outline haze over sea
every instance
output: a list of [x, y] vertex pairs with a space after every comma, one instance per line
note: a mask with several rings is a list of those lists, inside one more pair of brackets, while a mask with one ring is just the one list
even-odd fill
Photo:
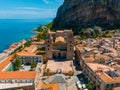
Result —
[[12, 43], [17, 42], [18, 42], [23, 39], [27, 40], [32, 36], [36, 34], [32, 32], [33, 29], [38, 27], [38, 26], [42, 24], [46, 24], [52, 21], [52, 19], [0, 19], [0, 52], [1, 52], [9, 47]]

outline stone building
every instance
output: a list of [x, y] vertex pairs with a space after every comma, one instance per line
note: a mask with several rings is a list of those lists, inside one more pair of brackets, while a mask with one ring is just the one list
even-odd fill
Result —
[[57, 61], [62, 60], [71, 60], [73, 59], [74, 47], [74, 43], [73, 38], [74, 34], [73, 34], [72, 30], [67, 30], [61, 31], [63, 30], [59, 30], [55, 32], [53, 32], [49, 30], [46, 36], [46, 59], [49, 60], [59, 60]]
[[0, 72], [0, 90], [35, 90], [35, 84], [36, 76], [36, 72], [32, 71], [27, 72], [17, 71], [15, 72]]

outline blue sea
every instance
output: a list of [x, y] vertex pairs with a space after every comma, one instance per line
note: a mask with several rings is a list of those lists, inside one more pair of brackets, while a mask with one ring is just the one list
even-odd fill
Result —
[[42, 25], [45, 24], [46, 24], [52, 21], [52, 19], [25, 19], [27, 20], [23, 19], [25, 20], [21, 19], [0, 19], [0, 52], [1, 52], [9, 47], [12, 43], [17, 42], [18, 42], [23, 39], [27, 40], [32, 36], [36, 34], [32, 32], [32, 30], [42, 24]]

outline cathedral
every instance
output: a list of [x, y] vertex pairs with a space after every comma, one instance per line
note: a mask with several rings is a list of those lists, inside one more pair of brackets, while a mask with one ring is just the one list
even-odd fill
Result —
[[74, 34], [73, 34], [72, 30], [58, 30], [55, 32], [49, 30], [47, 33], [46, 38], [46, 59], [49, 60], [63, 61], [66, 60], [73, 60], [74, 46], [74, 42], [73, 38]]

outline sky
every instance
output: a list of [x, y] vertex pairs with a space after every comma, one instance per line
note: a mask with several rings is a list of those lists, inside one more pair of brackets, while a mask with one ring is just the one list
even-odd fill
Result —
[[57, 10], [60, 5], [62, 5], [62, 4], [64, 0], [0, 0], [0, 19], [39, 19], [44, 18], [42, 19], [47, 18], [54, 18], [56, 16]]

